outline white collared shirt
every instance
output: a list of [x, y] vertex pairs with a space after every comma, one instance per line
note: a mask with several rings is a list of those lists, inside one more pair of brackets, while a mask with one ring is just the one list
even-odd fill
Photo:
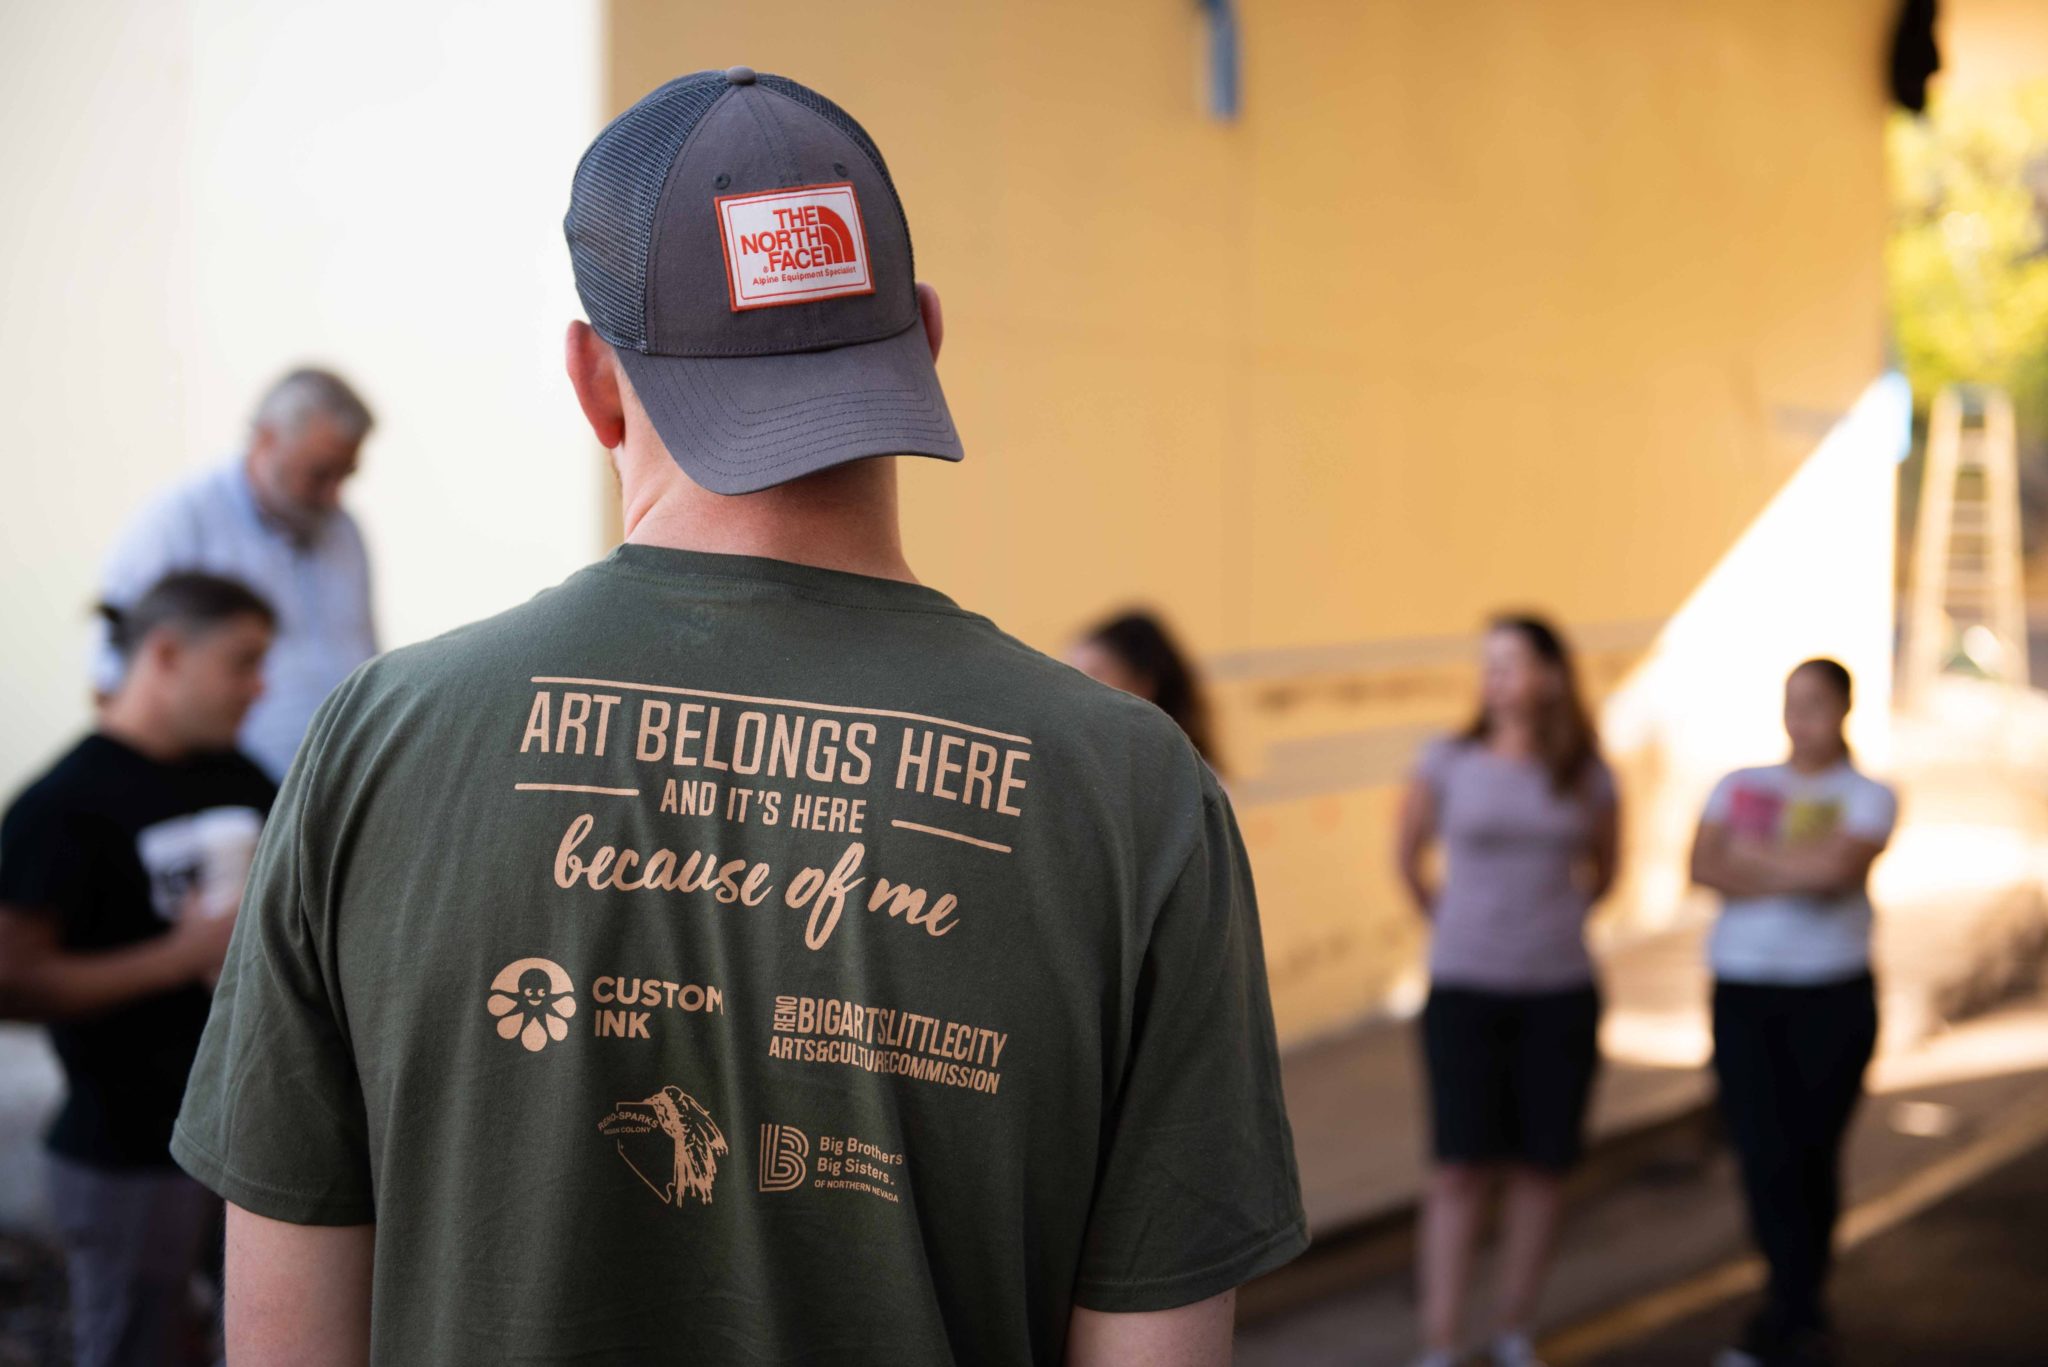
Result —
[[[277, 781], [288, 768], [316, 708], [336, 685], [377, 651], [366, 550], [357, 525], [345, 511], [335, 510], [309, 538], [297, 538], [263, 515], [248, 480], [243, 456], [178, 484], [150, 503], [126, 528], [108, 558], [102, 580], [102, 599], [118, 608], [131, 605], [167, 573], [196, 570], [239, 580], [268, 601], [279, 615], [278, 633], [266, 664], [266, 692], [246, 717], [240, 746]], [[102, 627], [95, 644], [92, 674], [96, 687], [107, 691], [118, 685], [121, 666]]]

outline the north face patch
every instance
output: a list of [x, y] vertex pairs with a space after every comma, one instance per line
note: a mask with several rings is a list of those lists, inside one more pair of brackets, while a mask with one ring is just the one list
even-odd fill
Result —
[[728, 274], [730, 306], [734, 311], [874, 293], [864, 227], [854, 187], [848, 182], [719, 197], [715, 200]]

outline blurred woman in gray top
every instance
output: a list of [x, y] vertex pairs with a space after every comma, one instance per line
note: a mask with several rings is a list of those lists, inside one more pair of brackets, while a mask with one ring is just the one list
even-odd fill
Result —
[[[1404, 881], [1432, 928], [1429, 995], [1422, 1031], [1431, 1105], [1434, 1168], [1425, 1197], [1419, 1250], [1422, 1329], [1427, 1367], [1458, 1362], [1460, 1328], [1484, 1207], [1496, 1184], [1502, 1188], [1501, 1287], [1490, 1352], [1498, 1367], [1527, 1367], [1535, 1362], [1529, 1332], [1562, 1209], [1564, 1177], [1577, 1158], [1597, 1057], [1598, 993], [1582, 930], [1589, 911], [1613, 883], [1620, 813], [1612, 774], [1601, 759], [1567, 646], [1554, 628], [1537, 617], [1504, 615], [1485, 636], [1481, 706], [1470, 726], [1425, 747], [1403, 802], [1397, 855]], [[1442, 884], [1431, 871], [1431, 847], [1441, 846]]]

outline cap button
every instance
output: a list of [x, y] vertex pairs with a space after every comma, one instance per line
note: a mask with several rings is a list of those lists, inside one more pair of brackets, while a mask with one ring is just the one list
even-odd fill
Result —
[[756, 80], [756, 72], [751, 68], [744, 65], [735, 65], [725, 70], [724, 77], [728, 83], [734, 85], [753, 85]]

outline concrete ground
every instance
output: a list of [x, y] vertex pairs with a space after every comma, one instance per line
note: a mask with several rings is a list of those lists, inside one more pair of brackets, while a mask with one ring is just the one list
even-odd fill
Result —
[[[1733, 1166], [1710, 1123], [1667, 1128], [1659, 1143], [1643, 1146], [1575, 1203], [1546, 1303], [1544, 1350], [1553, 1366], [1705, 1362], [1699, 1355], [1606, 1359], [1676, 1318], [1698, 1312], [1708, 1333], [1724, 1327], [1708, 1311], [1742, 1296], [1756, 1283]], [[1865, 1225], [1902, 1191], [1971, 1155], [2016, 1124], [2036, 1125], [2048, 1137], [2048, 999], [1998, 1009], [1882, 1059], [1851, 1137], [1847, 1166], [1849, 1202]], [[1316, 1254], [1248, 1292], [1237, 1357], [1240, 1367], [1397, 1367], [1413, 1354], [1414, 1314], [1405, 1236], [1391, 1225], [1350, 1253]], [[1935, 1355], [1919, 1362], [1970, 1364], [1976, 1359]], [[2037, 1265], [2048, 1247], [2032, 1231]], [[1485, 1304], [1483, 1269], [1475, 1333]]]
[[[1926, 1364], [1964, 1364], [1968, 1367], [2037, 1367], [2048, 1359], [2048, 1297], [2042, 1294], [2042, 1269], [2048, 1261], [2048, 1142], [2042, 1140], [1939, 1202], [1844, 1254], [1836, 1271], [1833, 1300], [1840, 1361], [1860, 1367], [1922, 1367]], [[1754, 1296], [1744, 1294], [1580, 1362], [1586, 1367], [1667, 1367], [1671, 1364], [1709, 1362], [1714, 1350], [1731, 1341], [1754, 1306]]]

